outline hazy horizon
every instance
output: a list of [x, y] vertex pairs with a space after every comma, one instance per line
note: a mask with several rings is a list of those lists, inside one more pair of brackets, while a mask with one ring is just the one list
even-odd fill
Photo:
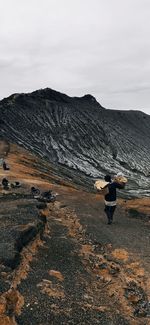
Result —
[[82, 96], [88, 93], [94, 96], [102, 106], [112, 109], [131, 109], [140, 110], [150, 114], [150, 47], [149, 30], [150, 24], [149, 20], [150, 4], [149, 0], [127, 0], [122, 2], [118, 0], [81, 0], [28, 0], [24, 1], [14, 0], [6, 0], [0, 3], [0, 42], [1, 46], [0, 57], [0, 100], [14, 93], [30, 92], [39, 89], [48, 87], [72, 96]]

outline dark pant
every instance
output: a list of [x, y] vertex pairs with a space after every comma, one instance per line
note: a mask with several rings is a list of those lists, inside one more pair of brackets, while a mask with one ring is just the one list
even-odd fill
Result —
[[113, 221], [113, 217], [116, 207], [117, 206], [106, 206], [105, 204], [105, 212], [107, 216], [108, 220], [108, 222], [112, 222]]

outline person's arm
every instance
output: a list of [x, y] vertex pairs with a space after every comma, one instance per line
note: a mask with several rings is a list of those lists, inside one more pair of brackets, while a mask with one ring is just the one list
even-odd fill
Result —
[[125, 185], [125, 183], [115, 183], [116, 188], [120, 189], [124, 189]]

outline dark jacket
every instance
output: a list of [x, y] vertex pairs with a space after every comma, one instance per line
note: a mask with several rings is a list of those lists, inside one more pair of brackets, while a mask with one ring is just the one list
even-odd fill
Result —
[[105, 196], [105, 200], [109, 202], [116, 201], [116, 189], [120, 189], [124, 188], [124, 185], [119, 184], [115, 182], [113, 182], [108, 185], [109, 193], [108, 192]]

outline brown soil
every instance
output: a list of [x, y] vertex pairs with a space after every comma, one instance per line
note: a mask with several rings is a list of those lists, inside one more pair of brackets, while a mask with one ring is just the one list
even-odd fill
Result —
[[[137, 325], [149, 325], [150, 321], [140, 303], [141, 300], [146, 301], [150, 300], [149, 261], [149, 223], [148, 218], [150, 210], [150, 199], [126, 200], [120, 200], [114, 223], [111, 227], [107, 226], [103, 208], [103, 198], [97, 195], [78, 190], [63, 180], [56, 184], [57, 176], [52, 174], [49, 165], [21, 148], [11, 145], [7, 161], [10, 166], [10, 171], [5, 172], [0, 168], [0, 177], [6, 177], [11, 181], [20, 181], [22, 185], [18, 192], [22, 194], [29, 194], [31, 185], [36, 186], [43, 190], [52, 189], [58, 193], [58, 201], [54, 205], [49, 204], [47, 210], [42, 212], [46, 216], [48, 223], [43, 240], [37, 238], [22, 251], [22, 260], [20, 265], [11, 276], [11, 285], [17, 295], [15, 306], [16, 321], [21, 325], [29, 325], [28, 317], [33, 317], [31, 325], [49, 325], [42, 319], [46, 313], [53, 318], [52, 324], [91, 324], [91, 319], [95, 319], [93, 324], [116, 325], [126, 324]], [[16, 324], [14, 319], [6, 315], [5, 295], [1, 295], [4, 303], [0, 303], [0, 324]], [[62, 250], [66, 240], [70, 249], [70, 253], [66, 252], [55, 261], [55, 252], [58, 253], [58, 246], [62, 241]], [[138, 211], [138, 218], [134, 218], [129, 214], [130, 209]], [[38, 309], [44, 300], [43, 309], [38, 315]], [[69, 294], [68, 284], [72, 289], [73, 295]], [[39, 268], [45, 265], [42, 276]], [[75, 260], [78, 266], [74, 275]], [[28, 306], [32, 305], [33, 300], [34, 304], [29, 313]], [[90, 319], [84, 321], [85, 313]], [[54, 244], [53, 255], [49, 255]], [[37, 273], [37, 281], [34, 285], [35, 275]], [[19, 206], [20, 200], [13, 203]], [[74, 302], [77, 291], [79, 296]], [[4, 195], [2, 189], [0, 189], [0, 195]], [[13, 193], [14, 190], [9, 190], [8, 194]], [[75, 314], [73, 310], [73, 302], [75, 306]], [[136, 310], [140, 309], [140, 317]], [[74, 316], [80, 311], [80, 316]], [[69, 264], [65, 267], [66, 260]]]

